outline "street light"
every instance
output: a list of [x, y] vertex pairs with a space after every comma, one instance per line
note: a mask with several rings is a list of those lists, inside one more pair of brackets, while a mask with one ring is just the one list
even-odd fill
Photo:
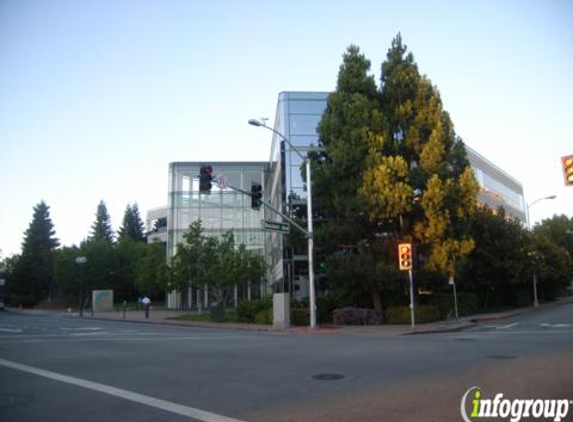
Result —
[[[540, 198], [536, 200], [529, 204], [526, 204], [527, 218], [528, 230], [532, 233], [532, 227], [530, 217], [530, 213], [529, 211], [532, 206], [541, 201], [546, 200], [551, 200], [556, 198], [556, 195], [551, 195], [546, 197]], [[537, 278], [536, 273], [534, 270], [533, 279], [533, 293], [534, 299], [533, 303], [534, 307], [538, 307], [539, 305], [537, 291]]]
[[79, 316], [83, 318], [83, 279], [81, 270], [81, 266], [87, 263], [87, 258], [83, 256], [79, 256], [81, 257], [77, 257], [75, 261], [78, 266], [79, 278], [79, 286], [80, 284], [79, 293], [78, 308]]
[[316, 305], [314, 275], [313, 251], [314, 247], [313, 232], [311, 182], [311, 170], [310, 161], [308, 155], [306, 157], [302, 155], [300, 151], [292, 145], [290, 141], [281, 133], [266, 125], [266, 123], [255, 119], [249, 119], [248, 123], [254, 126], [266, 128], [274, 133], [287, 143], [292, 150], [305, 162], [306, 168], [307, 202], [307, 225], [308, 251], [309, 292], [310, 322], [310, 329], [316, 329]]

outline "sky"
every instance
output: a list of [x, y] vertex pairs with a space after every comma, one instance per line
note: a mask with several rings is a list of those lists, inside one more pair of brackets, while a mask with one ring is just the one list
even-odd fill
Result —
[[399, 31], [421, 70], [437, 86], [457, 132], [467, 144], [522, 183], [527, 204], [553, 194], [557, 199], [540, 201], [530, 208], [533, 223], [560, 213], [573, 217], [573, 187], [564, 186], [560, 158], [573, 152], [573, 0], [451, 0], [353, 1], [284, 0], [249, 1], [245, 0], [0, 0], [0, 257], [19, 253], [24, 233], [32, 220], [33, 207], [43, 200], [50, 206], [50, 214], [61, 245], [78, 244], [88, 236], [100, 199], [105, 201], [115, 230], [120, 226], [127, 204], [137, 203], [144, 217], [147, 210], [167, 204], [168, 164], [177, 161], [267, 161], [270, 156], [271, 132], [246, 124], [249, 118], [274, 118], [278, 94], [283, 91], [334, 91], [343, 53], [350, 44], [356, 44], [372, 63], [371, 72], [379, 82], [380, 68], [392, 40]]

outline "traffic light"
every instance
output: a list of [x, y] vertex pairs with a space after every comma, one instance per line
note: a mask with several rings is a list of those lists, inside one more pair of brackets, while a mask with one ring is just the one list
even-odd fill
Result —
[[573, 155], [569, 155], [561, 158], [563, 168], [563, 172], [566, 186], [573, 186]]
[[398, 245], [398, 250], [399, 270], [412, 270], [413, 265], [412, 264], [412, 245], [409, 243], [403, 243]]
[[201, 166], [200, 170], [199, 181], [199, 189], [200, 193], [207, 194], [211, 192], [212, 185], [211, 180], [212, 182], [212, 176], [213, 168], [209, 165], [204, 165], [206, 166]]
[[262, 204], [262, 187], [261, 185], [257, 183], [253, 183], [251, 189], [251, 208], [257, 210], [259, 209]]

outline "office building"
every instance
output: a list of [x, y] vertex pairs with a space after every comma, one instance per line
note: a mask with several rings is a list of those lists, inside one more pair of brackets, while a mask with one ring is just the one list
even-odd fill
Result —
[[[226, 232], [232, 231], [236, 244], [245, 244], [247, 249], [253, 253], [264, 255], [266, 238], [261, 222], [265, 217], [264, 207], [257, 211], [252, 209], [250, 196], [232, 189], [230, 186], [249, 192], [253, 182], [261, 184], [264, 190], [269, 164], [265, 162], [208, 162], [213, 168], [213, 174], [225, 176], [229, 187], [219, 188], [214, 182], [210, 194], [200, 194], [198, 176], [203, 163], [195, 162], [176, 162], [169, 165], [169, 179], [167, 217], [167, 256], [168, 262], [177, 252], [178, 245], [183, 241], [183, 235], [192, 222], [201, 220], [205, 235], [220, 237]], [[167, 307], [172, 309], [181, 307], [188, 308], [200, 306], [205, 307], [209, 302], [208, 290], [202, 286], [194, 285], [191, 279], [189, 289], [185, 292], [167, 292]], [[235, 290], [234, 300], [263, 296], [267, 293], [268, 280], [262, 280], [258, 286], [250, 286], [244, 290]]]

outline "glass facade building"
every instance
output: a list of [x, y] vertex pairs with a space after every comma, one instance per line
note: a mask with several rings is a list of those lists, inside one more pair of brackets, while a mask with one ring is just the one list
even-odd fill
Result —
[[526, 207], [523, 190], [521, 183], [479, 154], [470, 147], [466, 146], [469, 161], [474, 171], [475, 176], [480, 186], [480, 191], [478, 197], [478, 203], [482, 205], [486, 205], [493, 210], [503, 207], [509, 217], [516, 218], [526, 224]]
[[[325, 109], [328, 93], [320, 92], [283, 92], [279, 94], [274, 125], [274, 129], [286, 137], [302, 156], [306, 156], [308, 151], [318, 147], [318, 140], [317, 126], [321, 119]], [[298, 213], [306, 215], [306, 187], [301, 172], [303, 161], [299, 155], [277, 135], [273, 134], [271, 151], [269, 181], [269, 198], [274, 206], [293, 218]], [[289, 290], [298, 298], [308, 296], [308, 264], [306, 247], [300, 250], [296, 250], [290, 247], [285, 247], [283, 236], [279, 234], [271, 234], [268, 239], [268, 255], [271, 264], [273, 281], [276, 289], [282, 291]]]
[[[167, 215], [167, 256], [168, 262], [177, 252], [177, 247], [183, 240], [183, 235], [193, 222], [201, 220], [205, 235], [220, 237], [228, 231], [233, 231], [236, 244], [245, 244], [248, 250], [261, 255], [265, 255], [266, 233], [262, 229], [261, 220], [265, 218], [265, 210], [262, 206], [259, 211], [251, 209], [251, 197], [230, 188], [220, 188], [214, 183], [210, 194], [200, 194], [199, 189], [199, 176], [201, 166], [208, 163], [190, 162], [176, 162], [169, 165], [169, 185]], [[250, 192], [252, 182], [261, 184], [265, 188], [269, 165], [265, 162], [208, 162], [213, 168], [213, 175], [222, 174], [227, 180], [228, 185]], [[195, 286], [190, 279], [190, 289], [186, 292], [168, 292], [167, 303], [168, 308], [194, 307], [201, 303], [202, 307], [209, 303], [208, 291], [201, 286]], [[260, 286], [256, 286], [252, 290], [235, 292], [237, 297], [246, 298], [267, 294], [267, 280], [262, 280]]]

